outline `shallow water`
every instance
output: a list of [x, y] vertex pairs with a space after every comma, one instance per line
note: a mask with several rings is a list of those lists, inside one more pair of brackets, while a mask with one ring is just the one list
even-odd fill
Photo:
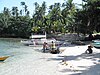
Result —
[[13, 49], [18, 48], [16, 49], [20, 48], [20, 47], [19, 43], [20, 44], [17, 40], [15, 41], [16, 40], [6, 39], [0, 39], [0, 56], [11, 55], [13, 53], [10, 53]]
[[15, 39], [0, 39], [0, 56], [7, 56], [20, 55], [21, 54], [22, 55], [26, 53], [26, 54], [31, 53], [31, 52], [31, 51], [28, 50], [32, 50], [32, 53], [33, 52], [37, 52], [34, 50], [37, 48], [33, 47], [25, 46], [19, 41], [21, 40]]
[[[25, 74], [21, 72], [25, 72], [24, 69], [30, 66], [32, 66], [27, 64], [32, 64], [30, 63], [36, 61], [40, 59], [43, 53], [41, 52], [39, 52], [39, 49], [41, 51], [41, 48], [43, 47], [33, 47], [25, 46], [19, 42], [21, 41], [19, 40], [15, 39], [17, 40], [9, 39], [0, 39], [0, 56], [11, 56], [5, 60], [6, 61], [0, 62], [0, 75], [21, 75], [19, 74], [24, 75], [25, 75]], [[29, 69], [31, 69], [30, 67]], [[24, 71], [21, 71], [22, 70]], [[20, 73], [17, 73], [18, 72]]]
[[41, 45], [40, 47], [35, 47], [31, 46], [33, 47], [25, 46], [20, 42], [20, 41], [16, 39], [17, 40], [9, 39], [0, 39], [0, 56], [11, 56], [4, 61], [5, 63], [5, 64], [14, 62], [12, 63], [15, 63], [20, 61], [21, 62], [31, 60], [35, 60], [41, 57], [41, 54], [43, 54], [41, 50], [42, 49]]

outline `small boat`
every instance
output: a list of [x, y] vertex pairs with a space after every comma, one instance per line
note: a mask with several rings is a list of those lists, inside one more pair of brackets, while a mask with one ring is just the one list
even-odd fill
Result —
[[1, 58], [0, 56], [0, 61], [2, 61], [6, 60], [9, 56], [2, 56]]
[[[50, 39], [46, 39], [46, 32], [45, 35], [32, 35], [31, 34], [30, 39], [21, 40], [21, 44], [22, 43], [27, 46], [32, 45], [43, 45], [45, 43], [43, 42], [50, 43], [53, 41], [56, 42], [56, 40], [54, 38]], [[58, 42], [57, 41], [57, 43], [58, 43]]]
[[32, 35], [31, 34], [30, 39], [21, 40], [21, 44], [22, 43], [27, 46], [32, 45], [42, 45], [45, 41], [46, 43], [46, 32], [45, 35]]
[[24, 39], [26, 40], [21, 40], [21, 44], [22, 43], [27, 46], [30, 45], [35, 45], [35, 42], [31, 39]]
[[96, 48], [100, 48], [100, 40], [93, 40], [92, 42], [92, 46]]
[[49, 39], [47, 39], [46, 32], [45, 32], [44, 36], [43, 34], [39, 35], [41, 34], [37, 35], [32, 35], [31, 34], [30, 39], [21, 40], [21, 44], [22, 43], [27, 46], [33, 45], [34, 46], [39, 45], [43, 45], [44, 43], [45, 42], [49, 44], [51, 44], [52, 41], [55, 42], [56, 45], [62, 44], [62, 42], [58, 41], [57, 40], [53, 38]]

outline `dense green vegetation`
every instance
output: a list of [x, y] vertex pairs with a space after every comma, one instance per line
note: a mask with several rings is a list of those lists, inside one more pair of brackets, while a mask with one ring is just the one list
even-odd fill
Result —
[[[35, 11], [34, 9], [32, 17], [29, 16], [30, 14], [27, 7], [29, 7], [24, 3], [26, 2], [21, 2], [22, 8], [24, 9], [19, 10], [18, 7], [12, 7], [12, 9], [5, 7], [4, 8], [3, 12], [0, 13], [0, 36], [3, 37], [28, 37], [32, 34], [30, 33], [38, 33], [45, 32], [45, 30], [48, 34], [60, 32], [61, 33], [69, 33], [67, 32], [74, 33], [80, 33], [85, 34], [97, 32], [100, 32], [100, 0], [82, 0], [83, 3], [79, 5], [72, 2], [74, 0], [65, 0], [64, 4], [56, 3], [53, 5], [49, 6], [49, 7], [47, 10], [46, 2], [43, 2], [42, 5], [40, 5], [36, 2], [34, 3], [35, 7]], [[82, 7], [83, 8], [79, 8], [75, 6], [77, 5]], [[49, 10], [48, 11], [48, 12], [45, 11]]]

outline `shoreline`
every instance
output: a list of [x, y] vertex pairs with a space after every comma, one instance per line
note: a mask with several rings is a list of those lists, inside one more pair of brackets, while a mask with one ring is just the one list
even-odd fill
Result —
[[[12, 56], [6, 60], [5, 59], [4, 63], [1, 63], [0, 66], [0, 73], [1, 71], [0, 75], [14, 75], [12, 74], [17, 75], [75, 75], [73, 74], [78, 75], [93, 75], [95, 73], [97, 75], [99, 75], [100, 73], [98, 73], [100, 69], [99, 66], [100, 68], [100, 61], [99, 57], [100, 59], [99, 53], [100, 55], [100, 50], [95, 48], [93, 48], [94, 53], [92, 54], [94, 55], [89, 55], [83, 54], [87, 48], [88, 45], [83, 45], [85, 46], [77, 46], [65, 47], [65, 50], [60, 54], [43, 53], [42, 53], [41, 49], [43, 48], [41, 47], [31, 47], [25, 46], [24, 48], [20, 48], [20, 51], [19, 49], [15, 51], [14, 49], [14, 56]], [[66, 60], [67, 65], [62, 62], [63, 59]]]

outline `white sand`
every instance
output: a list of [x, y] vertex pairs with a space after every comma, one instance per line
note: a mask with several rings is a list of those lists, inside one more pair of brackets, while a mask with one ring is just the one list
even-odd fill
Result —
[[[0, 75], [100, 75], [100, 49], [93, 48], [93, 54], [83, 54], [87, 48], [87, 46], [75, 46], [71, 47], [66, 47], [66, 50], [60, 54], [53, 54], [47, 53], [43, 53], [40, 51], [38, 51], [38, 49], [41, 49], [41, 47], [28, 47], [26, 50], [26, 47], [19, 51], [13, 52], [14, 54], [14, 56], [12, 56], [5, 61], [3, 62], [5, 63], [0, 63]], [[61, 65], [63, 64], [62, 60], [64, 59], [68, 65], [65, 65], [67, 64]], [[37, 52], [36, 50], [37, 49]]]

